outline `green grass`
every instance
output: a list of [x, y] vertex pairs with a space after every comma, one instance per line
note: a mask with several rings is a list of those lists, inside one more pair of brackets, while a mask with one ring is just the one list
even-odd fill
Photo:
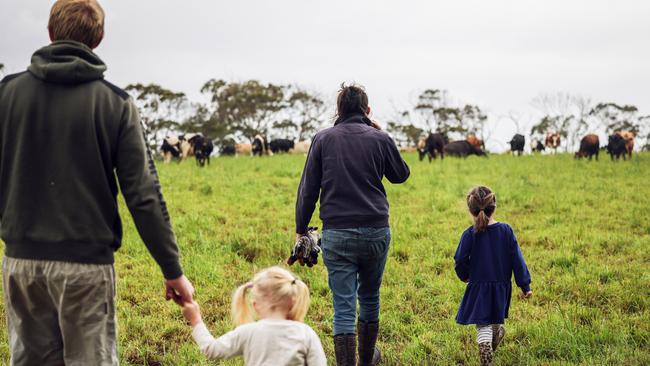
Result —
[[[412, 176], [406, 184], [387, 187], [390, 202], [393, 239], [383, 285], [380, 345], [387, 365], [477, 365], [474, 328], [455, 324], [454, 319], [464, 288], [453, 271], [453, 256], [461, 232], [472, 223], [463, 203], [466, 192], [477, 183], [489, 185], [498, 193], [497, 219], [513, 225], [532, 275], [534, 296], [528, 303], [513, 297], [505, 342], [496, 354], [496, 365], [650, 365], [650, 171], [650, 154], [641, 154], [631, 161], [615, 163], [603, 158], [600, 162], [574, 161], [570, 155], [447, 159], [430, 164], [418, 162], [415, 155], [405, 156], [412, 168]], [[231, 329], [228, 316], [231, 291], [261, 268], [284, 263], [294, 240], [294, 201], [305, 156], [276, 156], [268, 158], [217, 158], [209, 168], [199, 169], [192, 162], [158, 166], [181, 251], [185, 272], [194, 283], [209, 328], [217, 335]], [[117, 256], [118, 286], [119, 351], [123, 365], [210, 365], [197, 349], [176, 305], [164, 301], [161, 274], [141, 243], [122, 203], [125, 226], [124, 244]], [[332, 309], [325, 268], [320, 264], [314, 268], [291, 268], [309, 284], [313, 298], [307, 321], [320, 335], [328, 356], [332, 356]], [[0, 364], [9, 363], [5, 325], [0, 333]], [[222, 363], [240, 366], [241, 359]]]

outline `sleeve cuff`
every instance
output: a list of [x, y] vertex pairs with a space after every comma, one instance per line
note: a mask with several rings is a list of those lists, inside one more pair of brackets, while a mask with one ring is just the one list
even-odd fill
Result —
[[522, 287], [521, 288], [521, 289], [524, 294], [530, 291], [530, 285], [526, 285]]
[[170, 280], [176, 279], [182, 276], [183, 272], [180, 264], [178, 261], [171, 263], [162, 265], [162, 263], [160, 266], [165, 279]]

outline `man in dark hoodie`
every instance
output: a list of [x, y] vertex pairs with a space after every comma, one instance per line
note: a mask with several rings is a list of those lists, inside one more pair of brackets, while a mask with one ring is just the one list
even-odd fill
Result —
[[[296, 232], [299, 237], [305, 234], [316, 204], [320, 196], [320, 217], [323, 223], [322, 246], [324, 262], [328, 270], [328, 282], [334, 299], [334, 341], [336, 361], [339, 366], [355, 366], [358, 340], [359, 365], [374, 365], [382, 359], [379, 350], [375, 347], [379, 329], [379, 314], [380, 288], [391, 237], [389, 226], [389, 206], [382, 180], [385, 176], [391, 183], [404, 183], [410, 175], [409, 168], [402, 158], [394, 142], [389, 135], [379, 130], [379, 126], [367, 118], [370, 111], [366, 94], [362, 87], [354, 86], [343, 86], [337, 98], [337, 118], [334, 127], [319, 132], [314, 138], [305, 165], [297, 196], [296, 209]], [[359, 312], [356, 335], [355, 327], [357, 299], [359, 303]]]
[[134, 103], [125, 92], [104, 80], [105, 65], [93, 51], [103, 39], [104, 12], [95, 0], [59, 0], [52, 7], [48, 27], [52, 43], [36, 52], [27, 71], [5, 77], [0, 83], [0, 235], [5, 244], [5, 257], [3, 261], [3, 282], [12, 365], [117, 365], [114, 254], [121, 244], [122, 230], [117, 201], [118, 184], [141, 237], [166, 279], [166, 297], [180, 303], [192, 300], [193, 288], [181, 270], [178, 250], [150, 152], [146, 148], [142, 129]]

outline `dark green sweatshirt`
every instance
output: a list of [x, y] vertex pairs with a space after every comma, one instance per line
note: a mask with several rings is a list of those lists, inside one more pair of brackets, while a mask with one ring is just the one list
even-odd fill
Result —
[[118, 184], [141, 237], [167, 279], [174, 279], [182, 274], [177, 246], [151, 154], [147, 149], [136, 107], [126, 92], [104, 80], [105, 64], [85, 45], [70, 41], [59, 41], [36, 51], [27, 72], [7, 76], [0, 83], [0, 235], [5, 244], [5, 255], [15, 258], [106, 264], [114, 263], [113, 253], [121, 246], [122, 230], [117, 201]]

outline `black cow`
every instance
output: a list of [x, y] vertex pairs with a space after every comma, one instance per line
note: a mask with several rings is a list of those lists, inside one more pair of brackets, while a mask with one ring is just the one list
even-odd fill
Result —
[[434, 160], [439, 152], [441, 159], [444, 159], [444, 147], [448, 142], [448, 138], [444, 135], [440, 133], [430, 133], [424, 142], [424, 147], [418, 149], [419, 157], [421, 162], [426, 154], [427, 155], [430, 163], [433, 158]]
[[594, 154], [597, 161], [598, 159], [600, 145], [598, 136], [594, 134], [588, 134], [582, 138], [580, 145], [579, 151], [575, 154], [574, 158], [579, 159], [583, 157], [588, 157], [591, 161]]
[[236, 153], [236, 149], [234, 144], [226, 144], [221, 147], [220, 154], [224, 156], [234, 156]]
[[511, 151], [513, 154], [518, 153], [519, 157], [523, 154], [525, 143], [525, 138], [523, 135], [519, 134], [515, 134], [509, 143], [511, 147]]
[[622, 155], [624, 160], [626, 159], [626, 154], [627, 152], [625, 139], [619, 134], [617, 133], [609, 136], [608, 141], [607, 150], [612, 160], [616, 159], [617, 161]]
[[293, 140], [285, 139], [276, 139], [272, 141], [271, 141], [269, 145], [271, 151], [274, 153], [284, 152], [284, 153], [288, 152], [292, 149], [294, 148], [295, 144]]
[[253, 140], [251, 146], [252, 144], [252, 155], [254, 156], [258, 155], [261, 156], [267, 154], [268, 154], [269, 149], [268, 148], [268, 143], [266, 137], [264, 137], [260, 135], [256, 135]]
[[203, 167], [207, 161], [208, 164], [210, 164], [210, 156], [214, 150], [214, 146], [212, 141], [209, 138], [199, 135], [193, 137], [190, 141], [194, 148], [194, 154], [196, 159], [197, 165]]
[[444, 146], [443, 151], [448, 155], [462, 157], [466, 158], [468, 155], [487, 156], [485, 152], [478, 147], [473, 145], [464, 139], [460, 141], [454, 141], [449, 143]]

